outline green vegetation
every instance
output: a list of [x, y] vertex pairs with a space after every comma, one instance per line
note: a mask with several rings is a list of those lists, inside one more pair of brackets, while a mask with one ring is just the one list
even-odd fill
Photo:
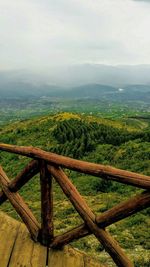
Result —
[[[60, 154], [82, 159], [88, 161], [115, 166], [116, 167], [150, 175], [150, 127], [149, 122], [142, 119], [134, 118], [118, 120], [104, 119], [97, 116], [87, 116], [84, 114], [80, 115], [75, 113], [61, 113], [54, 115], [48, 115], [28, 120], [24, 120], [6, 125], [0, 129], [0, 142], [22, 145], [31, 145], [39, 147], [49, 151], [53, 151]], [[100, 214], [106, 210], [140, 192], [142, 190], [114, 182], [108, 181], [66, 170], [68, 175], [96, 214]], [[148, 231], [150, 210], [148, 209], [108, 227], [111, 234], [118, 240], [121, 245], [135, 262], [135, 266], [145, 267], [150, 265], [149, 251], [150, 247], [150, 236]], [[54, 181], [54, 210], [55, 230], [57, 234], [65, 231], [83, 222], [72, 206], [68, 201], [57, 184]], [[40, 188], [39, 177], [38, 175], [20, 190], [21, 194], [24, 198], [38, 219], [40, 220]], [[4, 152], [0, 152], [0, 162], [9, 177], [12, 179], [19, 173], [29, 160], [24, 157]], [[102, 263], [107, 261], [110, 266], [114, 266], [102, 247], [93, 236], [90, 236], [78, 241], [74, 242], [74, 246], [84, 250], [88, 253], [98, 257]], [[0, 208], [6, 211], [12, 216], [18, 217], [9, 203], [5, 203]]]
[[[140, 116], [145, 117], [150, 119], [149, 114], [149, 102], [146, 98], [146, 102], [140, 101], [121, 101], [112, 101], [112, 99], [107, 99], [99, 97], [88, 97], [83, 98], [79, 97], [75, 98], [67, 98], [66, 95], [63, 97], [54, 96], [32, 97], [34, 96], [26, 97], [12, 97], [4, 98], [0, 99], [0, 115], [1, 113], [0, 122], [0, 126], [9, 123], [31, 118], [35, 118], [37, 116], [43, 116], [47, 114], [52, 114], [60, 112], [67, 112], [82, 113], [86, 115], [91, 115], [108, 118], [114, 119], [123, 118], [127, 123], [141, 126], [141, 121], [134, 119], [131, 117]], [[131, 118], [126, 120], [127, 116]], [[143, 124], [147, 124], [146, 120]]]
[[[53, 135], [57, 141], [59, 145], [53, 148], [54, 152], [75, 158], [82, 158], [86, 154], [96, 149], [97, 145], [102, 144], [110, 144], [115, 147], [127, 142], [130, 140], [135, 140], [139, 139], [143, 142], [150, 141], [150, 131], [140, 132], [132, 132], [125, 129], [120, 129], [104, 124], [100, 124], [96, 122], [90, 122], [82, 120], [71, 119], [59, 122], [53, 132]], [[132, 146], [132, 141], [131, 144]], [[129, 150], [128, 153], [129, 155]]]

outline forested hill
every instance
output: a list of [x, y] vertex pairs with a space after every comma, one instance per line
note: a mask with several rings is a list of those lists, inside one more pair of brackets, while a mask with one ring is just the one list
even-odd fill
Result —
[[[116, 121], [89, 116], [67, 113], [61, 113], [57, 115], [41, 117], [31, 120], [26, 120], [8, 125], [1, 129], [1, 133], [0, 142], [22, 145], [32, 145], [44, 148], [44, 149], [75, 158], [80, 158], [87, 157], [91, 158], [91, 155], [94, 155], [94, 160], [107, 163], [112, 165], [116, 165], [123, 168], [128, 168], [134, 171], [148, 172], [148, 165], [149, 151], [150, 131], [147, 123], [144, 130], [143, 127], [143, 120], [132, 119], [132, 126], [129, 126], [131, 123], [130, 119], [123, 121]], [[130, 158], [132, 154], [132, 158]]]
[[[145, 174], [150, 176], [150, 128], [148, 120], [133, 118], [122, 120], [121, 121], [104, 119], [98, 117], [67, 113], [59, 113], [59, 114], [40, 117], [34, 119], [17, 122], [4, 126], [0, 130], [0, 142], [13, 144], [30, 146], [30, 145], [39, 147], [49, 151], [84, 160], [113, 166]], [[70, 171], [68, 175], [95, 213], [98, 214], [103, 212], [123, 201], [142, 191], [136, 188], [78, 173]], [[148, 267], [150, 262], [149, 252], [150, 246], [149, 242], [150, 238], [148, 229], [150, 221], [149, 217], [150, 209], [146, 210], [110, 226], [109, 230], [119, 242], [122, 247], [134, 262], [136, 267]], [[58, 235], [76, 226], [82, 222], [72, 206], [67, 201], [58, 186], [54, 182], [54, 210], [55, 230]], [[20, 192], [23, 197], [38, 219], [40, 221], [40, 198], [39, 177], [37, 176], [28, 183]], [[94, 237], [90, 236], [73, 243], [74, 246], [85, 251], [89, 254], [98, 258], [101, 263], [107, 262], [110, 267], [115, 267], [105, 252], [103, 247], [99, 245]], [[28, 161], [25, 157], [0, 151], [0, 163], [10, 178], [14, 178], [24, 167]], [[16, 218], [16, 214], [8, 202], [0, 207], [12, 216]]]

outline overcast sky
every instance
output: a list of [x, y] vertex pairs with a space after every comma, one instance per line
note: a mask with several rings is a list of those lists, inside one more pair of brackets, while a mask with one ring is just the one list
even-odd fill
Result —
[[149, 32], [150, 22], [150, 0], [57, 0], [0, 0], [0, 70], [9, 69], [47, 69], [56, 65], [71, 64], [94, 63], [115, 65], [118, 64], [150, 64], [150, 36]]

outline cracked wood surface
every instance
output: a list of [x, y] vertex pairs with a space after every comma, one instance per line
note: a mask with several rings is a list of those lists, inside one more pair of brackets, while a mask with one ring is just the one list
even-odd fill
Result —
[[39, 244], [34, 242], [30, 237], [30, 235], [24, 224], [21, 223], [10, 217], [3, 212], [0, 212], [0, 267], [71, 267], [107, 267], [101, 265], [93, 259], [86, 255], [86, 254], [79, 251], [75, 249], [70, 246], [65, 246], [62, 250], [57, 250], [51, 249], [47, 250], [47, 248]]

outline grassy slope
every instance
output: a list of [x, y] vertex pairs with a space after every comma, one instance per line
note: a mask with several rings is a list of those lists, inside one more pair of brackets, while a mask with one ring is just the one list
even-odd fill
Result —
[[[58, 122], [64, 120], [69, 120], [70, 118], [87, 121], [87, 122], [94, 121], [118, 128], [125, 129], [129, 131], [138, 131], [143, 128], [143, 123], [135, 121], [134, 126], [127, 122], [107, 120], [89, 116], [87, 117], [76, 114], [65, 113], [52, 116], [48, 116], [40, 117], [36, 119], [19, 122], [5, 126], [1, 131], [1, 142], [12, 143], [20, 145], [31, 145], [40, 147], [44, 149], [49, 150], [57, 145], [57, 141], [53, 137], [52, 133]], [[130, 141], [117, 147], [109, 144], [99, 144], [94, 151], [87, 153], [84, 157], [85, 160], [107, 164], [147, 174], [150, 174], [150, 170], [149, 161], [147, 156], [150, 152], [150, 146], [148, 142], [142, 142], [137, 140]], [[150, 223], [147, 210], [120, 222], [109, 227], [110, 232], [116, 237], [121, 245], [136, 261], [138, 266], [148, 266], [150, 260], [148, 257], [148, 249], [150, 248], [149, 239], [148, 227]], [[101, 185], [101, 181], [95, 178], [70, 172], [69, 174], [75, 184], [81, 193], [86, 199], [92, 209], [98, 214], [106, 210], [117, 203], [131, 196], [136, 194], [138, 190], [128, 186], [118, 186], [118, 184], [113, 184], [111, 189], [107, 194], [100, 191]], [[63, 194], [58, 186], [54, 183], [54, 204], [55, 228], [56, 234], [65, 231], [80, 223], [81, 220]], [[40, 221], [40, 197], [39, 178], [38, 176], [33, 179], [21, 191], [21, 193]], [[29, 159], [16, 155], [12, 155], [7, 153], [0, 153], [1, 164], [11, 179], [25, 166]], [[90, 236], [74, 243], [75, 246], [86, 251], [90, 254], [95, 255], [103, 262], [107, 258], [106, 254], [94, 237]], [[7, 202], [1, 208], [9, 213], [13, 216], [18, 217]], [[113, 265], [110, 261], [110, 266]]]

